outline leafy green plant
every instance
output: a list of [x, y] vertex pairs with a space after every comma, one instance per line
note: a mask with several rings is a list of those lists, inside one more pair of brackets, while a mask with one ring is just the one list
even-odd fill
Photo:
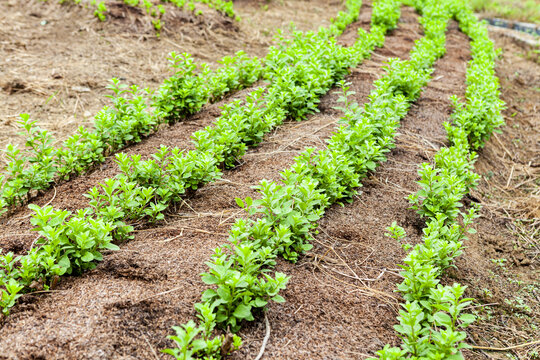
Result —
[[190, 54], [184, 53], [178, 56], [175, 52], [171, 52], [168, 59], [175, 74], [164, 81], [163, 85], [159, 89], [153, 99], [154, 106], [163, 114], [165, 120], [170, 123], [175, 122], [198, 111], [206, 101], [208, 95], [204, 83], [204, 78], [197, 75], [198, 68]]
[[221, 100], [226, 93], [243, 88], [256, 82], [263, 75], [263, 68], [261, 62], [258, 58], [251, 58], [242, 51], [238, 51], [234, 56], [226, 56], [218, 62], [223, 66], [213, 72], [207, 67], [204, 71], [206, 75], [206, 86], [213, 102]]
[[[53, 138], [48, 132], [41, 129], [36, 125], [36, 121], [30, 120], [29, 114], [21, 114], [21, 120], [18, 122], [24, 130], [26, 135], [25, 152], [10, 144], [7, 147], [6, 154], [9, 161], [6, 168], [7, 173], [2, 178], [2, 191], [1, 196], [3, 205], [10, 206], [23, 203], [28, 196], [31, 190], [41, 190], [46, 189], [54, 177], [56, 170], [54, 162], [54, 158], [56, 154], [55, 149], [51, 146], [53, 142]], [[25, 160], [29, 163], [25, 167]]]
[[6, 288], [4, 289], [0, 289], [1, 294], [0, 301], [0, 306], [2, 309], [2, 314], [5, 316], [9, 315], [9, 309], [14, 306], [15, 302], [22, 294], [18, 294], [23, 288], [15, 279], [11, 278], [5, 282], [1, 278], [0, 285]]
[[373, 2], [372, 25], [383, 27], [386, 31], [395, 29], [397, 27], [397, 23], [400, 17], [400, 0], [379, 0]]
[[56, 211], [50, 206], [41, 207], [32, 204], [28, 206], [36, 212], [31, 221], [40, 237], [35, 243], [39, 245], [43, 244], [39, 251], [55, 250], [54, 254], [58, 260], [58, 265], [62, 268], [62, 272], [55, 275], [78, 273], [96, 267], [95, 261], [100, 261], [102, 258], [100, 250], [115, 250], [119, 248], [112, 243], [112, 233], [114, 225], [102, 219], [93, 219], [87, 217], [91, 210], [86, 208], [72, 215], [69, 211]]
[[21, 294], [32, 289], [48, 289], [56, 280], [60, 276], [67, 274], [77, 274], [95, 267], [97, 261], [102, 260], [102, 251], [119, 249], [116, 245], [112, 243], [114, 231], [117, 229], [118, 225], [101, 218], [89, 218], [92, 209], [81, 210], [74, 214], [68, 211], [55, 210], [50, 206], [40, 207], [31, 203], [30, 208], [35, 211], [31, 221], [39, 235], [33, 248], [25, 255], [14, 257], [12, 253], [8, 253], [0, 257], [0, 283], [1, 299], [0, 303], [4, 315], [8, 315], [10, 309]]
[[91, 0], [91, 4], [96, 6], [96, 8], [94, 12], [94, 15], [102, 22], [106, 20], [106, 15], [105, 15], [108, 10], [104, 1], [101, 1]]
[[[233, 351], [239, 349], [242, 343], [240, 338], [236, 335], [232, 335], [232, 344], [228, 350], [223, 351], [224, 337], [222, 336], [210, 337], [214, 328], [215, 324], [214, 320], [215, 316], [206, 305], [201, 305], [200, 316], [203, 325], [198, 327], [193, 320], [179, 327], [173, 327], [177, 336], [168, 336], [168, 338], [174, 341], [177, 347], [172, 349], [166, 349], [161, 351], [165, 353], [171, 355], [178, 360], [187, 360], [196, 359], [200, 357], [211, 358], [219, 358], [223, 355], [228, 355]], [[201, 334], [201, 338], [196, 337]]]
[[156, 32], [156, 36], [159, 37], [161, 32], [162, 27], [162, 23], [160, 19], [154, 19], [156, 20], [152, 20], [152, 25], [153, 25]]
[[202, 301], [216, 314], [215, 322], [229, 328], [234, 332], [238, 331], [240, 327], [239, 323], [243, 320], [254, 321], [253, 313], [256, 309], [266, 306], [270, 300], [277, 302], [285, 301], [277, 292], [285, 288], [288, 278], [284, 274], [276, 273], [274, 278], [268, 275], [258, 276], [262, 267], [273, 261], [275, 255], [268, 249], [256, 250], [253, 245], [245, 244], [238, 244], [234, 249], [235, 256], [229, 256], [223, 253], [221, 249], [217, 249], [211, 261], [207, 264], [210, 269], [208, 273], [202, 273], [202, 280], [209, 285], [215, 285], [216, 289], [207, 289], [202, 296]]

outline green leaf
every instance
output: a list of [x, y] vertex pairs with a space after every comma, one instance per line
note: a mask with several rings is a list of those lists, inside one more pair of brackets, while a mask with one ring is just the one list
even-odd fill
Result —
[[28, 207], [30, 209], [34, 211], [35, 212], [39, 212], [37, 211], [41, 210], [41, 207], [37, 206], [39, 205], [33, 204], [29, 204]]
[[192, 342], [192, 350], [195, 352], [204, 349], [206, 346], [206, 342], [202, 339], [197, 339]]
[[63, 219], [62, 217], [58, 216], [49, 220], [48, 225], [52, 227], [56, 227], [60, 224], [62, 223]]
[[232, 297], [230, 293], [230, 290], [221, 286], [217, 289], [217, 293], [220, 297], [220, 298], [226, 302], [232, 302]]
[[209, 285], [217, 284], [219, 281], [215, 276], [208, 274], [206, 274], [202, 276], [202, 278], [203, 282]]
[[252, 303], [253, 303], [255, 307], [265, 307], [268, 302], [260, 298], [256, 298]]
[[236, 204], [241, 208], [245, 208], [245, 205], [242, 199], [238, 198], [235, 198]]
[[437, 312], [434, 316], [434, 321], [435, 321], [437, 325], [442, 325], [448, 328], [450, 328], [452, 323], [451, 317], [447, 314], [443, 312]]
[[313, 245], [308, 243], [309, 244], [306, 244], [302, 245], [302, 249], [305, 253], [306, 252], [312, 249], [313, 247]]
[[81, 258], [82, 261], [85, 262], [89, 262], [93, 260], [94, 260], [94, 255], [90, 252], [86, 252]]
[[227, 314], [223, 313], [218, 313], [216, 317], [216, 321], [219, 323], [224, 322], [228, 320], [228, 318]]
[[217, 294], [215, 290], [211, 289], [208, 289], [204, 291], [202, 295], [202, 301], [206, 301], [205, 302], [210, 300], [217, 296]]
[[59, 260], [58, 265], [63, 268], [67, 269], [71, 267], [71, 264], [68, 256], [65, 255]]
[[465, 325], [466, 326], [472, 323], [476, 320], [476, 317], [474, 315], [470, 314], [464, 314], [460, 316], [459, 315], [459, 320], [463, 322]]
[[112, 250], [116, 251], [120, 249], [119, 246], [118, 246], [114, 244], [109, 242], [102, 246], [102, 248], [110, 250]]
[[242, 304], [238, 305], [233, 314], [234, 317], [241, 319], [245, 319], [251, 316], [251, 306], [245, 305], [246, 304]]

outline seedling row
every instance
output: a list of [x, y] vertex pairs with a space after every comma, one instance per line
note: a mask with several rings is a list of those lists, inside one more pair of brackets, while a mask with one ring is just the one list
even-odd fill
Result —
[[[157, 5], [153, 1], [147, 0], [123, 0], [123, 3], [129, 6], [143, 8], [148, 15], [152, 17], [152, 24], [156, 32], [156, 35], [159, 36], [163, 25], [162, 19], [166, 12], [163, 3], [170, 3], [181, 9], [189, 10], [198, 16], [203, 15], [202, 10], [196, 8], [196, 4], [203, 4], [210, 8], [215, 10], [222, 14], [238, 21], [240, 20], [234, 10], [233, 2], [229, 0], [160, 0]], [[102, 22], [107, 20], [107, 14], [109, 11], [106, 2], [102, 0], [90, 0], [86, 2], [79, 0], [57, 0], [61, 3], [72, 2], [76, 4], [84, 3], [86, 6], [90, 6], [93, 10], [94, 16]]]

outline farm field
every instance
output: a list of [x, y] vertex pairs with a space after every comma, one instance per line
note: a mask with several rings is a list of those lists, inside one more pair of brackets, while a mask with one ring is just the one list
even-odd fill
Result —
[[[0, 3], [0, 142], [3, 149], [0, 186], [0, 359], [540, 359], [540, 64], [537, 48], [526, 48], [479, 23], [467, 0], [424, 0], [270, 1], [72, 2], [10, 0]], [[490, 16], [498, 6], [484, 7]]]

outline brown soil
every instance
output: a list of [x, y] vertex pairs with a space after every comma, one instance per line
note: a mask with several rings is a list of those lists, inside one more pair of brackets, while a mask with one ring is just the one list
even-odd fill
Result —
[[[204, 263], [218, 245], [226, 241], [228, 228], [241, 214], [233, 198], [258, 195], [250, 188], [262, 179], [278, 180], [280, 171], [291, 165], [294, 157], [307, 146], [322, 148], [341, 114], [335, 110], [337, 95], [329, 94], [322, 99], [319, 113], [300, 123], [287, 123], [267, 137], [261, 146], [248, 152], [242, 165], [225, 173], [223, 180], [204, 187], [171, 213], [163, 224], [152, 228], [138, 229], [134, 240], [122, 245], [120, 251], [108, 254], [96, 269], [78, 277], [67, 277], [50, 293], [25, 295], [0, 330], [0, 359], [146, 359], [165, 358], [158, 350], [174, 345], [165, 337], [171, 334], [171, 327], [194, 318], [193, 306], [205, 288], [198, 274], [206, 270]], [[469, 58], [468, 40], [452, 21], [447, 36], [447, 54], [435, 64], [433, 79], [402, 122], [396, 147], [375, 174], [364, 180], [361, 191], [352, 204], [331, 207], [321, 222], [314, 249], [296, 264], [279, 261], [277, 269], [292, 277], [284, 294], [287, 303], [270, 305], [268, 314], [272, 333], [264, 354], [267, 359], [362, 359], [389, 343], [399, 343], [393, 327], [396, 322], [399, 297], [394, 291], [400, 280], [397, 267], [405, 254], [398, 244], [384, 236], [384, 228], [394, 221], [405, 228], [412, 243], [420, 241], [423, 224], [404, 198], [416, 188], [418, 164], [430, 159], [440, 146], [445, 145], [446, 135], [442, 126], [452, 112], [449, 94], [464, 95], [466, 64]], [[471, 329], [467, 342], [488, 346], [514, 345], [532, 339], [532, 327], [539, 315], [537, 304], [520, 328], [515, 309], [504, 305], [504, 299], [514, 299], [523, 286], [509, 283], [507, 278], [532, 282], [538, 278], [538, 247], [528, 245], [526, 233], [538, 225], [534, 200], [538, 193], [537, 174], [539, 121], [535, 114], [539, 103], [538, 66], [517, 56], [514, 45], [497, 40], [506, 50], [498, 70], [509, 109], [505, 112], [509, 124], [502, 134], [490, 141], [480, 156], [476, 168], [484, 177], [480, 186], [470, 197], [485, 204], [478, 225], [479, 233], [471, 237], [466, 252], [458, 261], [458, 270], [450, 272], [444, 281], [469, 285], [469, 293], [485, 303], [498, 303], [491, 320], [483, 320]], [[405, 58], [421, 32], [416, 16], [410, 8], [403, 8], [400, 27], [388, 35], [384, 48], [377, 51], [348, 77], [359, 103], [366, 102], [374, 80], [382, 75], [381, 65], [389, 57]], [[189, 135], [212, 122], [219, 113], [219, 103], [208, 107], [188, 121], [166, 128], [125, 152], [147, 156], [161, 144], [190, 149]], [[98, 182], [117, 173], [110, 159], [95, 171], [63, 184], [39, 197], [36, 203], [74, 210], [87, 204], [82, 194]], [[36, 236], [31, 233], [27, 210], [21, 209], [0, 222], [3, 231], [0, 247], [24, 254]], [[258, 321], [246, 325], [241, 333], [245, 345], [232, 358], [251, 359], [258, 353], [265, 331], [261, 315]], [[364, 5], [360, 20], [347, 29], [340, 41], [348, 46], [353, 42], [358, 27], [368, 28], [371, 11], [368, 5]], [[286, 21], [282, 18], [267, 19], [273, 10], [260, 16], [259, 2], [239, 1], [237, 8], [247, 7], [263, 21]], [[520, 237], [516, 237], [512, 219], [519, 217], [533, 220], [524, 225]], [[270, 7], [279, 7], [292, 16], [298, 3], [270, 2]], [[495, 257], [508, 257], [507, 270], [501, 270], [489, 260]], [[479, 351], [467, 353], [467, 359], [497, 358]], [[481, 297], [485, 286], [492, 292], [493, 298]], [[538, 298], [538, 292], [530, 291], [526, 300]], [[514, 168], [509, 187], [505, 188], [513, 164]], [[235, 95], [242, 98], [248, 90]], [[516, 196], [526, 200], [516, 203]]]
[[[0, 2], [0, 111], [0, 148], [4, 148], [10, 142], [23, 146], [24, 140], [16, 123], [20, 113], [28, 113], [41, 127], [50, 131], [58, 141], [65, 139], [81, 125], [92, 126], [93, 116], [110, 101], [104, 96], [110, 93], [106, 88], [111, 78], [116, 77], [127, 83], [155, 89], [170, 75], [166, 58], [171, 51], [191, 53], [198, 62], [207, 62], [213, 67], [219, 65], [215, 62], [242, 49], [250, 55], [264, 56], [276, 29], [288, 30], [291, 20], [301, 30], [314, 30], [329, 23], [330, 17], [342, 8], [340, 1], [274, 1], [270, 3], [255, 1], [240, 1], [235, 3], [235, 10], [244, 20], [236, 22], [208, 8], [203, 8], [204, 14], [196, 17], [192, 12], [180, 10], [171, 4], [165, 4], [164, 28], [160, 38], [156, 37], [150, 21], [139, 9], [126, 6], [120, 1], [108, 2], [111, 13], [108, 20], [102, 24], [94, 17], [91, 10], [67, 1], [63, 6], [56, 1], [36, 1], [9, 0]], [[262, 7], [265, 3], [268, 7], [265, 12]]]

